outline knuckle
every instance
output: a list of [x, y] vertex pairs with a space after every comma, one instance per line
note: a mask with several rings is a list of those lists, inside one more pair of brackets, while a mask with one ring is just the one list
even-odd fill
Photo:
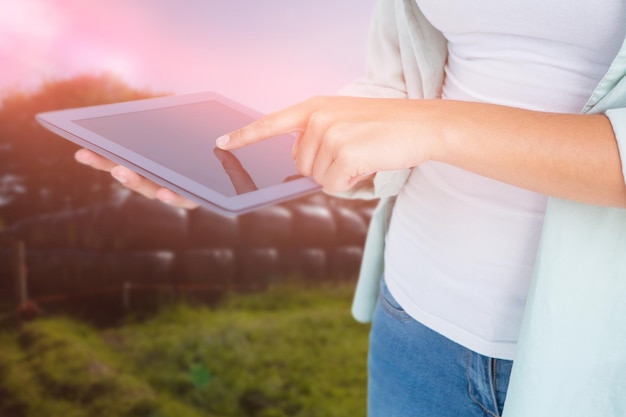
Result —
[[304, 176], [309, 176], [313, 175], [313, 170], [311, 164], [309, 163], [301, 157], [299, 157], [296, 161], [296, 167], [299, 173]]
[[323, 141], [322, 145], [327, 151], [335, 156], [342, 154], [347, 151], [350, 146], [346, 132], [342, 125], [337, 124], [333, 124], [327, 128], [324, 134]]
[[343, 129], [339, 125], [334, 125], [329, 128], [326, 133], [325, 138], [326, 142], [331, 145], [335, 146], [342, 142], [345, 136]]
[[313, 108], [318, 108], [325, 107], [326, 104], [328, 100], [328, 98], [324, 96], [318, 95], [312, 97], [307, 100], [307, 104]]
[[333, 115], [326, 110], [316, 110], [310, 115], [309, 120], [309, 124], [315, 126], [321, 127], [326, 126], [332, 123], [333, 119]]
[[336, 151], [335, 158], [335, 162], [341, 166], [346, 167], [352, 167], [357, 160], [355, 153], [349, 151], [344, 148], [342, 148]]
[[266, 116], [268, 115], [262, 116], [255, 122], [254, 127], [258, 130], [262, 132], [264, 132], [271, 131], [275, 125], [274, 121], [268, 116]]

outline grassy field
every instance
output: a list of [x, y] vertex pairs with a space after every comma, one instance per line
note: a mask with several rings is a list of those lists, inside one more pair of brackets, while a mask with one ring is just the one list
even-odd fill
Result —
[[237, 416], [268, 417], [291, 416], [357, 417], [365, 415], [367, 326], [355, 322], [349, 315], [352, 287], [317, 289], [276, 289], [262, 293], [227, 297], [216, 308], [179, 302], [162, 306], [148, 317], [126, 317], [120, 325], [99, 328], [82, 321], [61, 317], [44, 317], [16, 329], [0, 330], [0, 417], [51, 417], [144, 416], [148, 417]]

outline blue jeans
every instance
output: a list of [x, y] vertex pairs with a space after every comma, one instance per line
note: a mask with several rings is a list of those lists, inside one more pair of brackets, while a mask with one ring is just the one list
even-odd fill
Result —
[[398, 304], [389, 292], [383, 280], [381, 293], [373, 320], [370, 339], [368, 395], [368, 417], [489, 417], [500, 416], [503, 408], [512, 365], [512, 361], [489, 358], [469, 350], [455, 343], [411, 318]]

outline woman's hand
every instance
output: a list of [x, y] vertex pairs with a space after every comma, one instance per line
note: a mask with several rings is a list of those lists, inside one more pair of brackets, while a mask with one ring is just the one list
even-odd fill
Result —
[[126, 187], [150, 199], [157, 199], [171, 205], [188, 209], [196, 208], [198, 204], [179, 195], [168, 189], [164, 188], [157, 184], [124, 167], [117, 164], [86, 149], [80, 149], [75, 154], [75, 159], [79, 162], [97, 169], [109, 172], [119, 182]]
[[439, 132], [438, 125], [443, 123], [444, 113], [438, 111], [437, 101], [359, 98], [343, 97], [317, 97], [268, 115], [247, 126], [219, 138], [216, 143], [219, 148], [227, 150], [236, 148], [274, 136], [296, 131], [298, 136], [293, 149], [293, 156], [298, 170], [302, 175], [310, 176], [328, 191], [336, 192], [348, 190], [361, 179], [379, 171], [406, 168], [418, 165], [434, 156]]
[[609, 119], [604, 115], [557, 114], [484, 103], [443, 100], [421, 100], [332, 97], [318, 97], [276, 112], [218, 139], [217, 146], [223, 149], [231, 149], [291, 131], [299, 133], [293, 153], [299, 173], [312, 177], [327, 190], [333, 192], [346, 191], [365, 176], [380, 171], [414, 167], [428, 160], [440, 161], [480, 175], [546, 195], [592, 204], [626, 207], [626, 191], [616, 139]]

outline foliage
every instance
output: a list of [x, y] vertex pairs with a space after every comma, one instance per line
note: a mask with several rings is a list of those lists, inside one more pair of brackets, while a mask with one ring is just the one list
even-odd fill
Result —
[[260, 294], [231, 296], [218, 309], [181, 303], [163, 308], [149, 319], [128, 318], [125, 324], [115, 328], [97, 329], [71, 319], [47, 318], [32, 322], [19, 331], [0, 333], [0, 416], [4, 412], [16, 416], [201, 416], [303, 416], [357, 416], [365, 414], [365, 364], [368, 328], [355, 322], [349, 315], [350, 288], [304, 289], [276, 289]]
[[35, 120], [35, 115], [40, 112], [146, 98], [154, 96], [151, 92], [135, 90], [108, 73], [97, 76], [86, 75], [66, 80], [47, 81], [37, 92], [30, 94], [14, 92], [4, 97], [0, 106], [0, 217], [8, 224], [18, 219], [43, 212], [54, 211], [71, 206], [79, 206], [90, 202], [107, 200], [111, 189], [112, 180], [106, 175], [73, 162], [73, 153], [79, 147], [42, 128]]

